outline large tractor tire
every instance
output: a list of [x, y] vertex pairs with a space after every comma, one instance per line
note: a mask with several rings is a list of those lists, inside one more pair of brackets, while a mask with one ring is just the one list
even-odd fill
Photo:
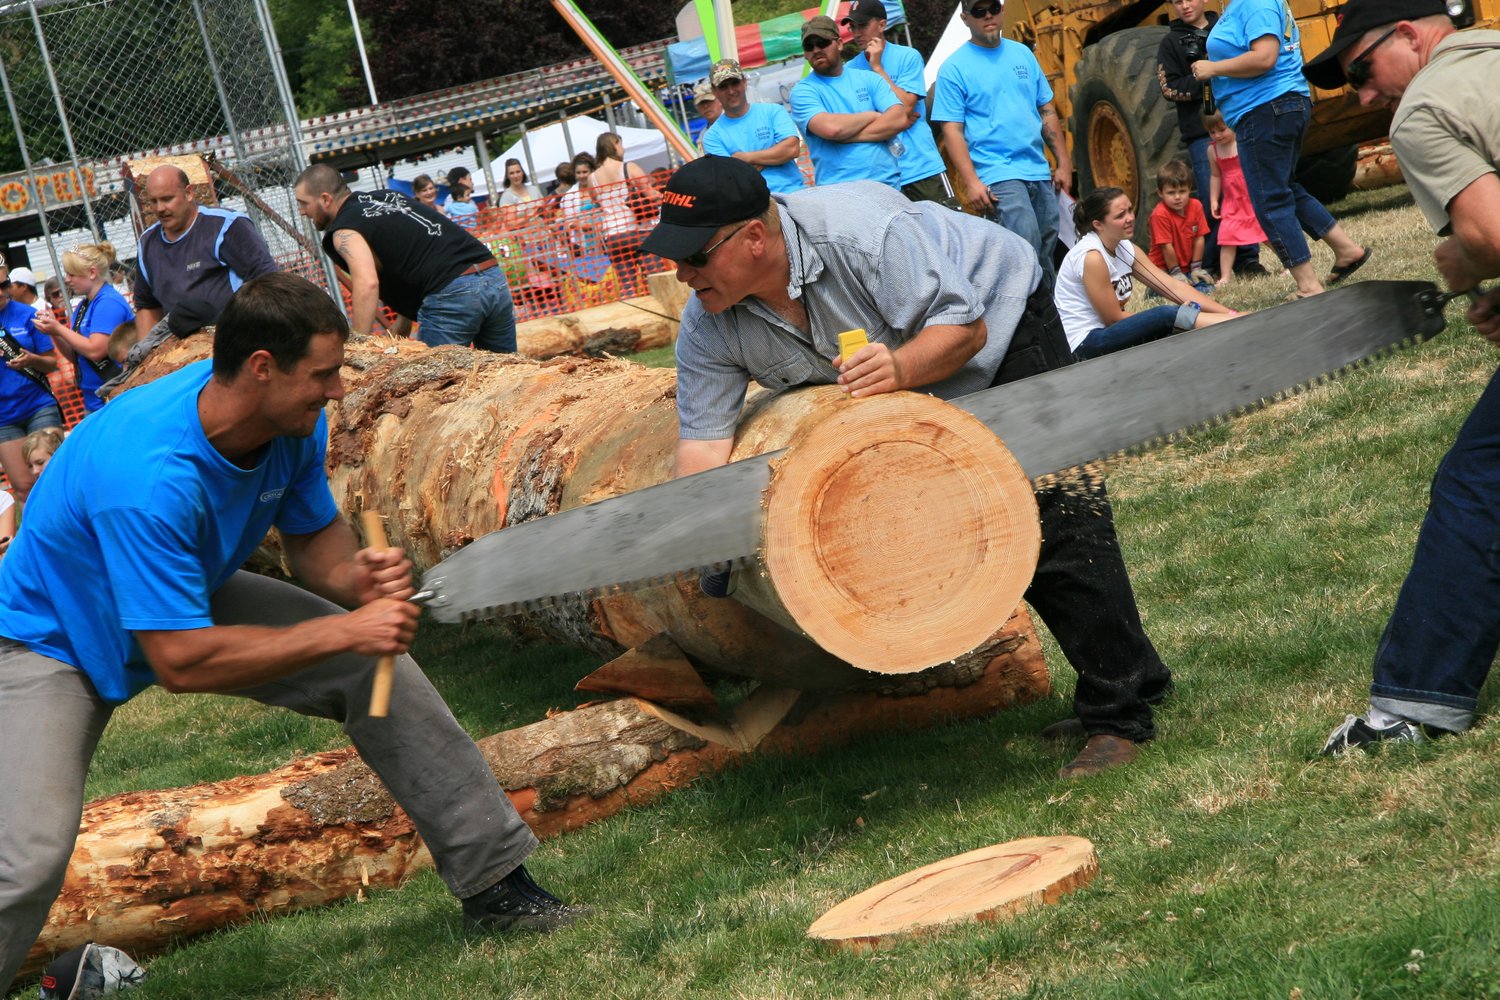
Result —
[[1070, 125], [1079, 198], [1098, 187], [1117, 186], [1130, 196], [1137, 212], [1136, 241], [1149, 239], [1146, 220], [1157, 199], [1155, 181], [1157, 170], [1169, 158], [1188, 157], [1177, 127], [1175, 107], [1160, 93], [1157, 74], [1157, 51], [1168, 29], [1153, 26], [1118, 31], [1086, 49], [1076, 68]]
[[1298, 163], [1296, 179], [1311, 195], [1326, 206], [1342, 199], [1352, 191], [1358, 162], [1359, 145], [1350, 145], [1321, 153], [1304, 156]]

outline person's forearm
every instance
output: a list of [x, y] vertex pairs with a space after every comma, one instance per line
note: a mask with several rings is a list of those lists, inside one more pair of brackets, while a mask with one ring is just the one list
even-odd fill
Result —
[[854, 141], [879, 142], [888, 140], [906, 130], [908, 117], [904, 106], [898, 103], [880, 114], [876, 119], [861, 129]]
[[942, 122], [943, 150], [951, 161], [961, 180], [966, 184], [978, 184], [978, 179], [964, 134], [962, 122]]
[[1050, 103], [1041, 109], [1042, 135], [1045, 141], [1052, 151], [1055, 159], [1057, 172], [1064, 174], [1072, 174], [1072, 162], [1067, 146], [1066, 135], [1055, 109]]
[[856, 137], [860, 131], [879, 117], [877, 112], [869, 111], [843, 114], [828, 112], [820, 112], [809, 121], [808, 128], [815, 135], [826, 140], [840, 142], [856, 141]]
[[140, 308], [136, 311], [135, 322], [135, 327], [139, 339], [144, 339], [150, 332], [164, 318], [162, 309]]
[[703, 440], [685, 439], [679, 439], [674, 466], [674, 475], [678, 477], [690, 475], [727, 464], [733, 449], [733, 438]]
[[375, 327], [378, 313], [379, 293], [378, 280], [373, 281], [355, 274], [351, 291], [351, 329], [357, 334], [369, 334]]
[[65, 326], [60, 325], [52, 334], [54, 341], [62, 341], [76, 355], [80, 355], [92, 361], [102, 360], [108, 353], [108, 336], [103, 334], [83, 335]]
[[759, 167], [777, 166], [794, 160], [800, 153], [801, 141], [796, 137], [789, 137], [766, 149], [741, 151], [734, 153], [734, 157]]
[[1191, 264], [1201, 264], [1203, 260], [1206, 243], [1205, 237], [1200, 236], [1195, 239], [1193, 244]]
[[[150, 662], [161, 686], [172, 693], [207, 693], [237, 690], [275, 680], [352, 649], [356, 638], [348, 615], [329, 615], [284, 628], [252, 626], [216, 626], [194, 630], [191, 636], [174, 642], [171, 656], [159, 655]], [[142, 641], [150, 658], [151, 642]]]
[[1162, 253], [1166, 268], [1169, 272], [1181, 268], [1182, 264], [1178, 261], [1174, 245], [1170, 243], [1166, 243], [1162, 245]]
[[320, 531], [302, 535], [283, 534], [283, 548], [293, 576], [313, 592], [345, 607], [356, 607], [361, 603], [359, 589], [360, 578], [355, 558], [359, 546], [353, 530], [342, 517], [337, 517]]
[[893, 352], [900, 371], [900, 388], [915, 389], [941, 381], [957, 373], [987, 342], [987, 332], [982, 318], [966, 325], [936, 325], [925, 327], [914, 337]]

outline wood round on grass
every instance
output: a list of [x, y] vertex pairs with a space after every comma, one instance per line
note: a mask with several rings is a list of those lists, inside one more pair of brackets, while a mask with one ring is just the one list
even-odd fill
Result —
[[932, 396], [902, 392], [839, 403], [830, 415], [799, 434], [777, 466], [766, 494], [762, 555], [768, 581], [791, 620], [824, 649], [861, 669], [887, 673], [909, 673], [951, 660], [979, 646], [1001, 626], [1019, 602], [1033, 575], [1041, 541], [1034, 492], [1022, 469], [995, 434], [974, 417]]
[[935, 933], [942, 927], [963, 923], [997, 921], [1052, 902], [1092, 881], [1099, 869], [1092, 842], [1072, 835], [1020, 839], [954, 856], [887, 880], [833, 907], [808, 928], [808, 936], [855, 950], [869, 950], [908, 937]]

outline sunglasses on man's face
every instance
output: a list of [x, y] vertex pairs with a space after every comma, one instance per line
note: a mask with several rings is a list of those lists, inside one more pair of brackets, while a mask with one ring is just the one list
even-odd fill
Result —
[[993, 16], [997, 16], [1002, 12], [1003, 8], [1001, 4], [997, 3], [987, 4], [989, 5], [982, 4], [976, 5], [970, 8], [968, 12], [969, 16], [977, 20], [981, 20]]
[[12, 282], [8, 280], [0, 280], [0, 290], [7, 290], [12, 286]]
[[732, 239], [750, 223], [746, 222], [741, 224], [719, 241], [711, 246], [680, 259], [678, 263], [684, 265], [695, 268], [701, 268], [707, 265], [710, 257], [714, 252]]
[[1345, 76], [1350, 86], [1357, 90], [1367, 84], [1373, 73], [1373, 68], [1370, 60], [1374, 51], [1395, 33], [1396, 28], [1392, 27], [1357, 55], [1345, 68]]
[[815, 49], [819, 50], [823, 49], [832, 44], [832, 40], [819, 37], [811, 37], [803, 40], [801, 49], [805, 52], [809, 52]]

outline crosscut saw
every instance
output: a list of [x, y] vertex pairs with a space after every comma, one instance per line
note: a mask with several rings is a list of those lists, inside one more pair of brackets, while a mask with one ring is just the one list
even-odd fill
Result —
[[[1031, 480], [1138, 450], [1286, 396], [1396, 348], [1433, 337], [1444, 328], [1443, 296], [1428, 282], [1367, 281], [954, 399], [949, 403], [974, 415], [1001, 439]], [[755, 557], [761, 534], [761, 498], [780, 450], [506, 528], [481, 537], [431, 568], [421, 580], [427, 607], [438, 620], [450, 622], [492, 618], [665, 582], [680, 574], [736, 567]]]

